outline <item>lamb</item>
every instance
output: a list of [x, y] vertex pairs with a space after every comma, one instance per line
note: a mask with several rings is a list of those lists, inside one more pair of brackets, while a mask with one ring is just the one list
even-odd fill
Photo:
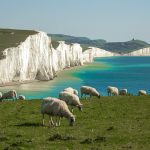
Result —
[[73, 87], [70, 87], [66, 88], [62, 91], [66, 91], [76, 95], [78, 95], [78, 91], [77, 90], [72, 88]]
[[[60, 126], [60, 118], [63, 117], [67, 118], [69, 120], [69, 124], [72, 126], [73, 125], [75, 121], [75, 117], [69, 110], [67, 104], [63, 101], [59, 99], [51, 97], [46, 97], [48, 98], [44, 98], [41, 106], [41, 112], [43, 116], [43, 126], [44, 124], [44, 114], [47, 114], [49, 117], [49, 123], [50, 125], [54, 125], [54, 123], [52, 117], [53, 116], [59, 117], [58, 125]], [[57, 123], [56, 121], [56, 125], [57, 127]], [[56, 119], [57, 121], [57, 118]]]
[[118, 96], [119, 95], [119, 91], [117, 87], [108, 86], [107, 89], [108, 96], [114, 95], [115, 97], [115, 95]]
[[139, 97], [141, 95], [147, 95], [147, 92], [144, 90], [139, 90], [138, 93]]
[[23, 95], [19, 95], [18, 98], [20, 100], [25, 100], [25, 96]]
[[86, 95], [90, 95], [90, 97], [95, 96], [99, 98], [101, 97], [99, 92], [94, 88], [89, 86], [81, 86], [80, 90], [81, 92], [81, 97], [82, 97], [84, 93], [86, 97]]
[[59, 99], [63, 100], [64, 101], [69, 105], [71, 105], [72, 109], [72, 113], [73, 111], [73, 107], [78, 107], [79, 110], [82, 111], [82, 104], [81, 104], [78, 96], [69, 92], [65, 91], [63, 91], [59, 93]]
[[127, 95], [127, 89], [122, 89], [120, 90], [119, 91], [119, 95]]
[[9, 91], [3, 94], [1, 99], [17, 99], [17, 92], [14, 90], [10, 90], [12, 91]]

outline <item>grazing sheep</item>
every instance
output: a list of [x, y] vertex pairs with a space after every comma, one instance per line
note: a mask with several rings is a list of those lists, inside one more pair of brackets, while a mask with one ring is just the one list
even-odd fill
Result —
[[68, 119], [71, 126], [73, 125], [75, 121], [75, 117], [69, 110], [67, 104], [63, 101], [59, 99], [51, 97], [46, 97], [48, 98], [44, 98], [42, 104], [41, 108], [41, 112], [43, 116], [43, 126], [44, 124], [44, 114], [47, 114], [49, 117], [49, 121], [50, 125], [54, 125], [54, 123], [52, 117], [53, 116], [55, 116], [56, 118], [56, 127], [57, 125], [57, 118], [58, 116], [59, 118], [58, 125], [60, 125], [60, 118], [63, 117], [67, 118]]
[[70, 87], [66, 88], [62, 91], [66, 91], [76, 95], [78, 95], [78, 91], [77, 90], [72, 88], [73, 87]]
[[9, 91], [3, 94], [1, 99], [17, 99], [17, 92], [14, 90], [10, 90], [12, 91]]
[[25, 96], [23, 95], [19, 95], [18, 98], [20, 100], [25, 100]]
[[115, 95], [118, 96], [119, 95], [119, 91], [117, 87], [108, 86], [107, 89], [108, 96], [114, 95], [115, 97]]
[[81, 104], [78, 96], [69, 92], [65, 91], [63, 91], [59, 93], [59, 99], [64, 101], [69, 105], [71, 105], [72, 109], [72, 113], [73, 111], [73, 107], [78, 107], [79, 110], [82, 111], [82, 104]]
[[119, 95], [127, 95], [127, 89], [122, 89], [120, 90], [119, 91]]
[[147, 92], [144, 90], [139, 90], [138, 93], [139, 97], [141, 95], [147, 95]]
[[81, 92], [81, 97], [82, 97], [84, 93], [86, 95], [84, 96], [89, 95], [91, 96], [89, 97], [95, 96], [99, 98], [100, 98], [100, 94], [99, 93], [95, 88], [88, 86], [81, 86], [80, 90]]

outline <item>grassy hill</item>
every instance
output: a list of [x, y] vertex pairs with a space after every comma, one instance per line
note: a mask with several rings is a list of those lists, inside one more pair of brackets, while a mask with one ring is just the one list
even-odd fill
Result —
[[30, 35], [36, 34], [37, 33], [36, 31], [28, 30], [23, 30], [7, 29], [0, 29], [0, 58], [4, 57], [2, 55], [2, 51], [7, 48], [11, 47], [15, 47], [19, 45], [21, 41], [22, 42], [25, 41], [26, 38]]
[[[116, 97], [102, 97], [101, 99], [93, 98], [90, 100], [82, 100], [83, 106], [84, 104], [83, 112], [79, 112], [76, 108], [74, 112], [76, 116], [76, 124], [72, 127], [68, 126], [68, 121], [64, 118], [61, 122], [61, 127], [51, 127], [45, 126], [44, 128], [41, 124], [42, 121], [40, 111], [41, 101], [39, 100], [9, 102], [11, 101], [0, 102], [0, 107], [0, 149], [2, 150], [29, 149], [42, 150], [40, 149], [51, 150], [73, 150], [71, 149], [78, 150], [130, 150], [128, 149], [137, 150], [149, 150], [150, 148], [150, 108], [150, 96], [121, 96]], [[47, 126], [48, 124], [48, 116], [46, 119]]]
[[57, 41], [58, 41], [62, 40], [67, 42], [68, 43], [80, 43], [83, 48], [83, 50], [85, 50], [90, 46], [98, 47], [109, 51], [120, 53], [126, 53], [130, 52], [143, 48], [150, 47], [150, 44], [140, 40], [135, 40], [133, 39], [129, 41], [125, 42], [107, 42], [106, 40], [100, 39], [96, 40], [92, 40], [88, 38], [84, 37], [77, 37], [65, 35], [59, 34], [48, 34], [51, 38], [52, 36], [52, 40]]
[[105, 49], [109, 51], [123, 53], [131, 52], [137, 50], [148, 47], [150, 47], [150, 44], [147, 43], [143, 41], [139, 40], [134, 40], [133, 38], [133, 40], [125, 42], [113, 42], [105, 43], [104, 46], [103, 44], [101, 48]]
[[99, 47], [97, 46], [102, 45], [105, 43], [106, 43], [106, 41], [102, 39], [96, 40], [92, 40], [86, 37], [76, 37], [67, 35], [59, 34], [48, 34], [48, 37], [49, 35], [52, 39], [52, 41], [67, 41], [65, 42], [69, 44], [73, 43], [77, 43], [81, 44], [81, 45], [85, 51], [89, 46], [95, 46]]
[[[54, 48], [57, 48], [58, 44], [59, 45], [58, 41], [67, 41], [65, 42], [69, 44], [74, 43], [80, 43], [84, 51], [85, 50], [90, 46], [97, 47], [110, 51], [120, 53], [125, 53], [130, 52], [143, 48], [150, 47], [150, 44], [140, 40], [136, 40], [132, 39], [131, 41], [123, 42], [107, 42], [106, 40], [102, 39], [92, 40], [86, 37], [78, 37], [66, 35], [60, 34], [48, 34], [48, 36], [52, 37], [52, 44]], [[7, 29], [0, 29], [0, 59], [4, 58], [3, 57], [2, 53], [4, 49], [11, 47], [15, 47], [17, 46], [22, 42], [30, 35], [36, 34], [38, 32], [31, 30], [25, 30]]]

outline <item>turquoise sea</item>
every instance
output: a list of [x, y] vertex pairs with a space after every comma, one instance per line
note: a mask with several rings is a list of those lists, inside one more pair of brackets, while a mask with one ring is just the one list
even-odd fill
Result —
[[87, 85], [95, 87], [102, 95], [107, 95], [106, 90], [107, 86], [115, 86], [119, 88], [119, 89], [123, 88], [127, 88], [129, 92], [137, 96], [137, 92], [140, 88], [141, 89], [145, 90], [150, 93], [150, 57], [133, 57], [129, 56], [131, 57], [112, 57], [96, 58], [94, 62], [90, 64], [87, 64], [81, 67], [77, 67], [67, 70], [62, 71], [58, 73], [58, 77], [51, 81], [47, 82], [36, 82], [28, 84], [18, 85], [14, 86], [2, 87], [0, 89], [3, 92], [8, 90], [13, 89], [17, 90], [18, 94], [22, 94], [26, 96], [27, 99], [35, 98], [42, 98], [48, 96], [53, 96], [58, 97], [58, 93], [65, 88], [70, 86], [79, 90], [81, 85]]

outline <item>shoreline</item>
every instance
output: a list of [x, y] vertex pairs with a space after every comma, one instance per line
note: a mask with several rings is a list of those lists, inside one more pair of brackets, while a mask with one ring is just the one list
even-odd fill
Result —
[[9, 82], [2, 84], [0, 84], [0, 87], [14, 86], [18, 85], [27, 84], [38, 82], [47, 82], [52, 81], [56, 79], [58, 78], [56, 77], [60, 77], [60, 73], [63, 71], [68, 71], [76, 69], [75, 68], [79, 69], [79, 67], [83, 67], [88, 65], [89, 64], [85, 64], [81, 66], [68, 67], [64, 68], [64, 69], [57, 72], [57, 76], [55, 77], [54, 78], [54, 79], [46, 81], [38, 80], [34, 80], [20, 81], [22, 82], [16, 81]]
[[22, 82], [17, 81], [9, 82], [2, 84], [0, 84], [0, 87], [15, 86], [16, 85], [27, 84], [35, 82], [40, 82], [40, 80], [31, 80], [27, 81], [20, 81]]
[[[86, 63], [82, 65], [77, 66], [69, 67], [64, 68], [64, 69], [57, 72], [57, 75], [56, 77], [54, 77], [54, 79], [46, 81], [38, 80], [34, 80], [20, 81], [22, 82], [16, 81], [9, 82], [2, 84], [0, 84], [0, 87], [14, 86], [18, 85], [27, 84], [38, 82], [47, 82], [55, 80], [55, 78], [59, 77], [62, 76], [59, 74], [63, 71], [67, 71], [71, 70], [80, 69], [83, 67], [85, 67], [89, 66], [90, 68], [90, 63], [91, 65], [94, 61], [93, 59], [93, 62]], [[111, 57], [150, 57], [150, 56], [136, 56], [124, 55], [120, 55], [118, 56], [108, 56]], [[94, 57], [94, 59], [99, 58], [105, 58], [103, 57]], [[107, 55], [106, 57], [108, 57]]]

